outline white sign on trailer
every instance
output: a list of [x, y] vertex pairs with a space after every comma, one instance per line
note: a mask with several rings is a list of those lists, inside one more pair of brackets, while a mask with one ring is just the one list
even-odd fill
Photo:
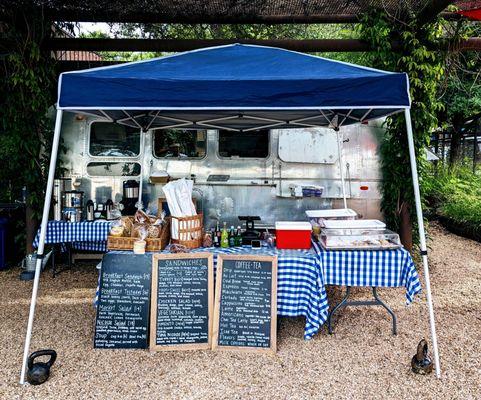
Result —
[[313, 163], [324, 164], [333, 164], [337, 162], [338, 156], [336, 132], [331, 129], [325, 128], [315, 128], [317, 129], [305, 128], [307, 129], [285, 130], [280, 131], [279, 138], [279, 156], [282, 161], [287, 162]]

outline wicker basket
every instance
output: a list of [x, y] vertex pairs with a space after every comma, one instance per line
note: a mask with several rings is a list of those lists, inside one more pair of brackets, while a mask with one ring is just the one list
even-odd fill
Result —
[[[163, 227], [159, 238], [146, 238], [146, 252], [153, 252], [163, 250], [169, 244], [170, 236], [170, 224], [168, 220], [167, 222]], [[134, 246], [134, 242], [138, 240], [138, 238], [132, 237], [124, 237], [110, 236], [109, 234], [107, 241], [107, 250], [132, 250]]]
[[202, 246], [203, 238], [203, 214], [201, 213], [195, 216], [183, 217], [177, 217], [171, 216], [171, 225], [178, 224], [178, 239], [171, 239], [171, 242], [174, 243], [183, 245], [190, 249], [197, 248]]

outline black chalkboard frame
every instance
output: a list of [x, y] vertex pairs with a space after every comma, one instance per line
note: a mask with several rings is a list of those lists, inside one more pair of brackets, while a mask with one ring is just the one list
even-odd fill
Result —
[[[187, 350], [210, 350], [212, 346], [213, 312], [214, 306], [214, 277], [213, 254], [205, 252], [197, 253], [177, 253], [173, 254], [165, 253], [157, 253], [152, 256], [151, 301], [150, 324], [150, 351], [164, 351]], [[198, 258], [208, 259], [208, 343], [193, 343], [169, 345], [156, 345], [157, 309], [157, 303], [158, 289], [157, 285], [158, 279], [158, 260], [173, 259], [173, 260], [182, 259], [200, 259]]]
[[[216, 280], [214, 308], [213, 336], [212, 341], [213, 341], [212, 350], [229, 350], [243, 352], [258, 352], [275, 354], [277, 349], [277, 268], [278, 260], [277, 256], [249, 255], [229, 255], [219, 254], [217, 259]], [[270, 343], [270, 348], [265, 348], [241, 346], [224, 346], [218, 344], [220, 319], [220, 308], [223, 271], [223, 260], [259, 261], [270, 262], [272, 266], [271, 293], [271, 302], [270, 306], [271, 310]]]
[[[151, 301], [150, 297], [151, 283], [151, 271], [150, 260], [146, 255], [106, 253], [103, 257], [102, 262], [102, 267], [100, 272], [98, 301], [96, 309], [95, 325], [94, 330], [93, 347], [100, 350], [105, 349], [126, 349], [130, 350], [137, 349], [147, 349], [149, 345], [149, 333], [150, 307]], [[142, 307], [142, 313], [145, 318], [137, 327], [145, 330], [145, 339], [139, 339], [136, 344], [126, 343], [122, 340], [118, 338], [119, 343], [112, 344], [111, 346], [98, 344], [97, 340], [98, 324], [100, 311], [104, 298], [104, 273], [107, 268], [111, 268], [111, 272], [121, 275], [127, 273], [138, 273], [146, 277], [145, 288], [148, 294], [144, 304], [140, 305], [135, 305]], [[109, 340], [113, 340], [109, 337], [113, 333], [108, 331]], [[122, 285], [126, 282], [122, 280]]]

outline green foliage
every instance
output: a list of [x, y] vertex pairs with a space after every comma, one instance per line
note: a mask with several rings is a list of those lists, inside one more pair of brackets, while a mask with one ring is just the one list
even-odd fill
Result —
[[[276, 39], [307, 39], [340, 38], [356, 38], [357, 34], [354, 28], [354, 24], [280, 24], [276, 25], [254, 24], [160, 24], [125, 23], [123, 24], [111, 24], [110, 36], [128, 38], [136, 37], [162, 39], [230, 39], [234, 40], [249, 39], [261, 40]], [[327, 52], [329, 53], [317, 54], [329, 58], [353, 63], [366, 64], [366, 53], [359, 52], [351, 53]], [[119, 60], [130, 60], [134, 57], [149, 58], [163, 55], [159, 53], [138, 53], [118, 52], [116, 53], [107, 53], [107, 57], [114, 57]], [[109, 36], [104, 33], [93, 32], [84, 35], [84, 37], [102, 37]], [[102, 56], [106, 53], [101, 52]]]
[[458, 165], [454, 166], [456, 167], [451, 168], [440, 166], [436, 169], [430, 168], [424, 181], [423, 188], [426, 194], [427, 204], [432, 214], [442, 216], [455, 223], [481, 235], [481, 175], [472, 173], [471, 169]]
[[[414, 140], [420, 177], [422, 182], [425, 173], [426, 163], [423, 148], [429, 144], [430, 133], [437, 125], [437, 113], [444, 107], [437, 97], [438, 83], [443, 79], [444, 71], [443, 55], [439, 52], [431, 49], [442, 33], [442, 27], [438, 21], [422, 28], [416, 26], [416, 22], [402, 23], [390, 20], [382, 10], [374, 10], [365, 16], [358, 29], [361, 38], [369, 42], [375, 50], [369, 54], [371, 66], [386, 70], [406, 72], [409, 76], [412, 105], [411, 113], [413, 122]], [[380, 147], [383, 179], [382, 188], [382, 206], [388, 226], [397, 231], [400, 225], [399, 216], [403, 207], [409, 207], [412, 222], [416, 221], [406, 130], [404, 115], [398, 114], [387, 119], [385, 126], [387, 130]]]
[[47, 114], [49, 108], [54, 103], [56, 82], [54, 66], [50, 53], [41, 51], [41, 42], [51, 31], [50, 26], [44, 26], [42, 16], [24, 9], [25, 15], [12, 15], [2, 36], [13, 44], [13, 50], [2, 60], [3, 78], [0, 83], [1, 98], [0, 111], [0, 159], [4, 161], [0, 170], [0, 201], [11, 202], [20, 198], [22, 188], [26, 186], [28, 194], [28, 204], [34, 212], [33, 218], [38, 217], [43, 203], [45, 184], [48, 167], [53, 129]]
[[[465, 52], [458, 52], [454, 51], [447, 54], [446, 61], [447, 78], [442, 83], [440, 87], [440, 97], [447, 105], [446, 109], [439, 117], [441, 122], [449, 126], [453, 124], [458, 117], [462, 119], [481, 112], [481, 54], [475, 51]], [[452, 41], [456, 41], [465, 39], [469, 37], [476, 37], [481, 36], [481, 27], [479, 23], [474, 23], [464, 19], [458, 21], [444, 24], [446, 35], [451, 36]]]
[[[101, 56], [103, 60], [108, 61], [126, 61], [130, 62], [153, 58], [159, 56], [159, 53], [149, 52], [125, 52], [105, 51], [101, 51], [103, 52], [98, 52]], [[94, 39], [109, 38], [110, 36], [106, 32], [98, 31], [99, 30], [86, 33], [84, 32], [80, 34], [80, 38]]]

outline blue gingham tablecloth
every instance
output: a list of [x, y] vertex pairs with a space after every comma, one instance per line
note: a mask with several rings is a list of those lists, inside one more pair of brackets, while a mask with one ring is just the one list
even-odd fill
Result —
[[354, 286], [375, 287], [406, 287], [406, 304], [410, 304], [413, 300], [415, 295], [421, 291], [421, 286], [418, 275], [413, 261], [408, 251], [403, 248], [390, 250], [325, 250], [317, 241], [313, 240], [312, 243], [314, 248], [318, 255], [324, 278], [326, 285]]
[[[282, 250], [266, 247], [256, 250], [249, 247], [217, 248], [197, 248], [191, 252], [209, 252], [214, 254], [214, 267], [217, 267], [217, 254], [241, 254], [278, 256], [277, 303], [277, 315], [282, 316], [296, 317], [304, 315], [305, 319], [304, 339], [308, 340], [317, 333], [321, 325], [327, 320], [328, 312], [328, 304], [324, 281], [316, 253], [308, 250]], [[131, 252], [113, 251], [117, 253], [134, 254]], [[98, 296], [97, 290], [96, 301]]]
[[[99, 220], [101, 221], [93, 221], [89, 222], [85, 221], [79, 222], [49, 221], [47, 226], [46, 239], [45, 244], [57, 244], [72, 243], [73, 248], [80, 250], [85, 250], [105, 252], [107, 249], [107, 237], [110, 229], [111, 221]], [[37, 248], [39, 243], [40, 229], [38, 229], [33, 245]]]

